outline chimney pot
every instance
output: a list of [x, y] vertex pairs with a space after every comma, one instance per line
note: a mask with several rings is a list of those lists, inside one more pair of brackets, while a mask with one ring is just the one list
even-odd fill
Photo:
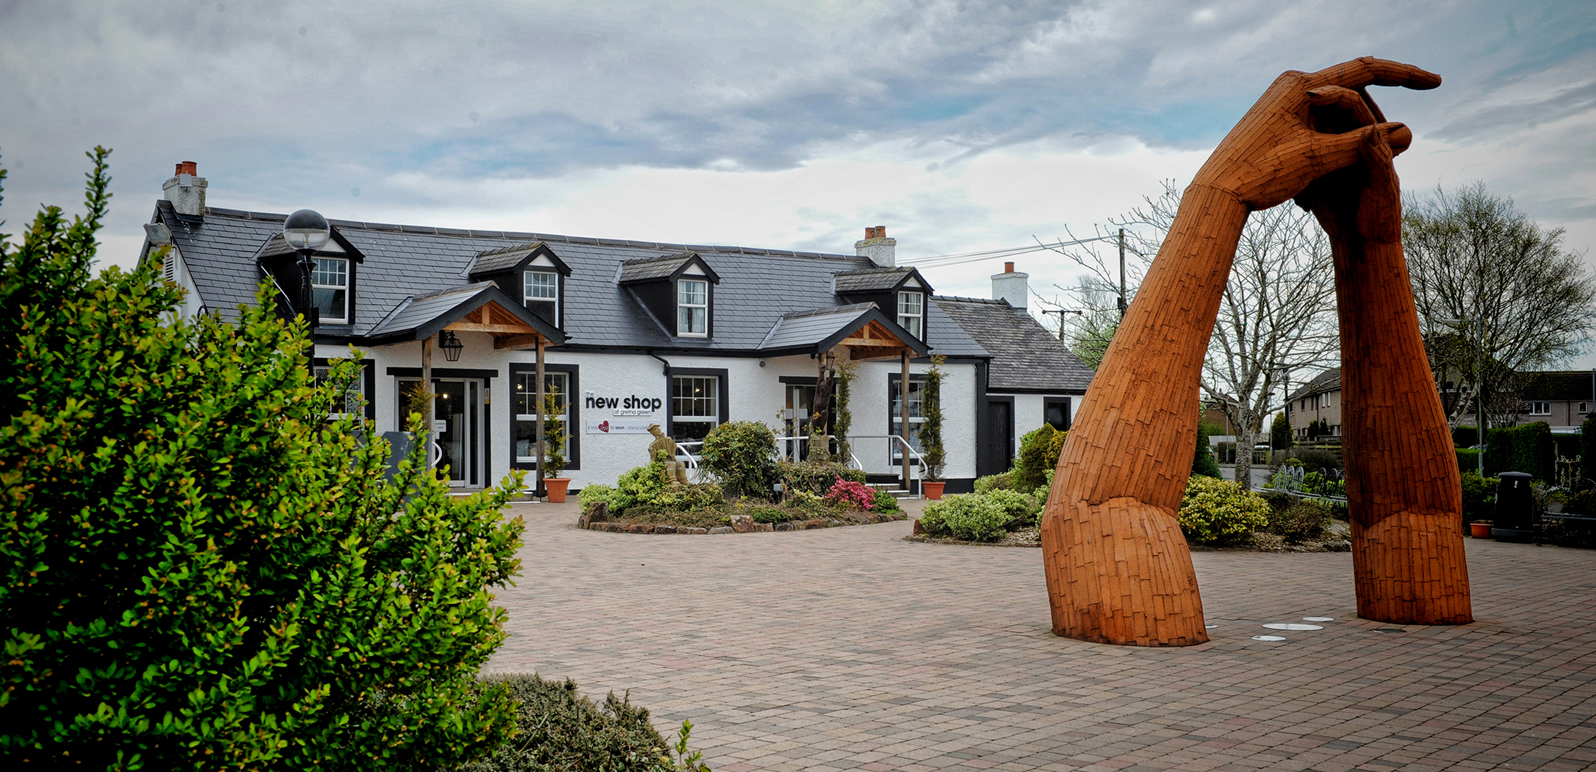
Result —
[[1004, 273], [1014, 273], [1014, 262], [1010, 261], [1006, 261], [1004, 264]]
[[885, 226], [866, 226], [865, 231], [865, 239], [855, 243], [856, 255], [869, 258], [876, 267], [895, 267], [895, 249], [896, 241], [886, 237]]

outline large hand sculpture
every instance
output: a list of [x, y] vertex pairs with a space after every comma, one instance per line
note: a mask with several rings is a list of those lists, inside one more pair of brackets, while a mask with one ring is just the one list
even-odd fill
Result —
[[[1275, 206], [1302, 193], [1319, 177], [1366, 162], [1372, 144], [1404, 148], [1411, 136], [1401, 124], [1374, 122], [1376, 110], [1363, 94], [1369, 84], [1433, 89], [1441, 79], [1410, 65], [1366, 58], [1314, 73], [1288, 72], [1277, 79], [1213, 153], [1184, 195], [1176, 219], [1103, 361], [1080, 410], [1059, 461], [1041, 529], [1054, 633], [1090, 641], [1146, 645], [1189, 645], [1207, 641], [1195, 573], [1176, 516], [1189, 473], [1195, 443], [1199, 374], [1239, 237], [1249, 211]], [[1395, 540], [1432, 515], [1428, 504], [1446, 499], [1439, 494], [1412, 505], [1398, 505], [1379, 537]], [[1336, 187], [1325, 184], [1323, 207], [1373, 206], [1367, 189], [1346, 181]], [[1417, 417], [1427, 425], [1440, 409], [1434, 391], [1413, 390], [1405, 379], [1403, 387], [1415, 401], [1427, 392], [1436, 408]], [[1409, 457], [1408, 462], [1433, 466], [1445, 461], [1455, 467], [1449, 447], [1444, 458]], [[1421, 343], [1415, 368], [1428, 379]], [[1404, 270], [1400, 290], [1413, 312]], [[1385, 576], [1414, 575], [1412, 570], [1383, 570]], [[1376, 535], [1374, 518], [1359, 533]], [[1401, 270], [1400, 242], [1394, 242], [1396, 266]], [[1410, 416], [1386, 416], [1385, 421], [1410, 421]], [[1425, 479], [1445, 477], [1439, 470]], [[1426, 544], [1408, 554], [1423, 554]]]

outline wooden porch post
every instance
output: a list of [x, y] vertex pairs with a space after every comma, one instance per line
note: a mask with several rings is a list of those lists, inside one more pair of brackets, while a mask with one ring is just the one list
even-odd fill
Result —
[[[424, 399], [422, 414], [424, 427], [423, 432], [417, 439], [425, 442], [424, 449], [427, 468], [431, 469], [435, 465], [431, 447], [434, 437], [433, 425], [435, 413], [435, 398]], [[422, 340], [420, 395], [430, 394], [431, 377], [432, 335]]]
[[911, 483], [911, 465], [909, 449], [910, 416], [909, 397], [910, 369], [910, 352], [906, 347], [901, 356], [901, 375], [900, 388], [901, 420], [900, 435], [903, 441], [902, 452], [902, 467], [903, 487], [906, 492], [912, 492]]
[[537, 458], [535, 488], [537, 495], [542, 496], [544, 492], [543, 481], [544, 477], [545, 441], [544, 389], [545, 373], [545, 342], [540, 335], [536, 344], [536, 383], [534, 392], [536, 403]]

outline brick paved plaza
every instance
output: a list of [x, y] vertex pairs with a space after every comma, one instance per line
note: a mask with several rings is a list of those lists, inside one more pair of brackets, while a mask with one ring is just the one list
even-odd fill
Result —
[[[1198, 553], [1195, 557], [1213, 641], [1198, 647], [1156, 650], [1088, 644], [1051, 635], [1039, 550], [904, 543], [908, 522], [801, 532], [711, 536], [646, 536], [576, 530], [574, 505], [516, 505], [527, 521], [520, 585], [501, 596], [513, 635], [489, 668], [572, 678], [592, 697], [615, 689], [651, 709], [662, 732], [690, 718], [695, 742], [718, 772], [747, 770], [1540, 769], [1596, 769], [1596, 552], [1469, 540], [1468, 553], [1477, 623], [1460, 627], [1391, 626], [1356, 619], [1349, 554]], [[1286, 642], [1255, 642], [1265, 622], [1299, 622], [1305, 616], [1335, 617], [1318, 632], [1279, 632]]]

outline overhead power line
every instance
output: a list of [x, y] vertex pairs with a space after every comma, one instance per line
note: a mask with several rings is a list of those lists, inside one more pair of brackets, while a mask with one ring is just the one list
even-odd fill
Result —
[[940, 267], [1015, 256], [1044, 251], [1055, 251], [1062, 248], [1098, 241], [1115, 241], [1118, 236], [1104, 236], [1045, 244], [1040, 242], [1036, 244], [1019, 247], [948, 255], [908, 258], [898, 261], [902, 264], [918, 267]]

